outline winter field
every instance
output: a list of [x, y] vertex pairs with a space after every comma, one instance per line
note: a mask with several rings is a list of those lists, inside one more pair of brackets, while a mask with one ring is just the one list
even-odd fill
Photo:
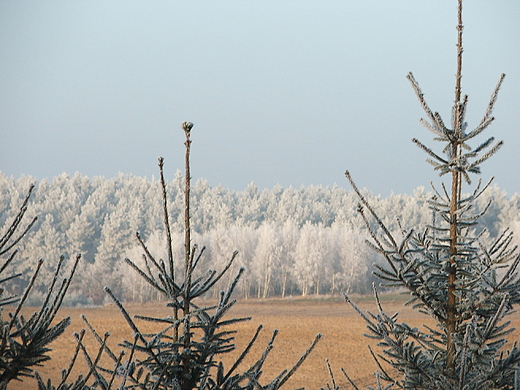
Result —
[[[349, 304], [338, 298], [296, 298], [257, 300], [240, 300], [229, 314], [228, 318], [253, 316], [253, 319], [235, 326], [238, 331], [236, 339], [237, 351], [224, 358], [226, 362], [231, 362], [246, 345], [260, 323], [265, 327], [251, 354], [251, 357], [258, 357], [272, 335], [273, 330], [278, 329], [279, 333], [264, 372], [265, 378], [271, 378], [280, 373], [282, 369], [290, 368], [298, 359], [310, 344], [317, 333], [323, 333], [323, 338], [308, 359], [284, 387], [289, 390], [304, 387], [308, 389], [318, 389], [330, 382], [325, 360], [329, 359], [338, 384], [347, 384], [339, 368], [343, 367], [351, 377], [356, 379], [360, 389], [374, 383], [375, 364], [369, 354], [367, 343], [374, 345], [373, 341], [362, 336], [366, 329], [363, 321]], [[53, 383], [57, 383], [60, 376], [59, 368], [67, 367], [75, 347], [72, 334], [86, 327], [79, 316], [84, 313], [93, 327], [102, 335], [106, 331], [110, 332], [109, 344], [115, 352], [121, 351], [115, 344], [125, 338], [130, 341], [132, 337], [131, 331], [116, 307], [112, 305], [96, 308], [62, 308], [58, 318], [71, 317], [72, 323], [63, 337], [51, 345], [52, 350], [50, 363], [39, 370], [43, 378], [53, 378]], [[419, 327], [423, 324], [434, 325], [432, 320], [407, 307], [403, 307], [404, 297], [395, 295], [382, 296], [383, 307], [390, 315], [398, 311], [400, 321]], [[130, 314], [151, 315], [168, 315], [167, 309], [160, 303], [143, 305], [131, 304], [126, 307]], [[352, 297], [363, 310], [377, 311], [373, 298], [366, 296]], [[30, 378], [22, 383], [11, 382], [9, 389], [34, 389], [36, 385]], [[141, 332], [153, 331], [153, 324], [138, 321]], [[515, 313], [509, 319], [516, 325], [520, 324], [520, 313]], [[94, 343], [91, 335], [87, 334], [87, 345], [94, 350]], [[509, 340], [517, 340], [520, 335], [520, 331], [516, 330]], [[85, 367], [80, 359], [81, 367]]]

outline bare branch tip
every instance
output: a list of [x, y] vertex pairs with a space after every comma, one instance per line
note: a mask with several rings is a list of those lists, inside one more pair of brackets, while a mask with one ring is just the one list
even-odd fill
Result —
[[181, 126], [185, 133], [187, 138], [191, 137], [190, 136], [191, 129], [193, 128], [194, 124], [190, 122], [186, 121], [181, 124]]

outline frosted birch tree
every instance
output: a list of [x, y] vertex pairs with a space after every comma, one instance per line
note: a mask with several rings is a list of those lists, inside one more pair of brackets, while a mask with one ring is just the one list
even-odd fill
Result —
[[258, 239], [252, 262], [251, 272], [253, 279], [257, 281], [257, 296], [260, 298], [267, 298], [273, 291], [273, 280], [275, 277], [275, 266], [279, 263], [282, 252], [282, 244], [280, 235], [277, 227], [273, 224], [264, 223], [257, 229]]

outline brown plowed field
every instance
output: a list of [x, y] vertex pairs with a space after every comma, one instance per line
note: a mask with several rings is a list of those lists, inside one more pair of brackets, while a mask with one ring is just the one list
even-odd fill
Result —
[[[288, 389], [303, 387], [310, 389], [318, 389], [330, 381], [325, 360], [329, 360], [339, 385], [347, 382], [339, 370], [343, 367], [351, 378], [355, 379], [361, 388], [374, 383], [374, 374], [376, 367], [367, 348], [367, 344], [374, 345], [373, 341], [362, 336], [366, 330], [364, 322], [351, 306], [341, 299], [289, 299], [252, 300], [241, 300], [231, 311], [228, 318], [253, 316], [252, 320], [234, 325], [238, 332], [236, 339], [237, 351], [230, 355], [236, 356], [246, 346], [259, 324], [264, 324], [264, 329], [251, 354], [251, 358], [259, 356], [276, 328], [280, 331], [275, 343], [275, 347], [268, 358], [261, 383], [265, 383], [285, 369], [289, 369], [298, 359], [311, 343], [317, 333], [322, 333], [323, 337], [312, 354], [284, 387]], [[79, 315], [85, 314], [89, 321], [99, 333], [110, 332], [109, 344], [118, 352], [121, 348], [114, 346], [123, 339], [132, 340], [132, 333], [118, 309], [111, 304], [101, 308], [61, 309], [59, 319], [69, 315], [72, 319], [72, 324], [66, 331], [65, 335], [52, 345], [52, 360], [38, 370], [43, 378], [52, 378], [54, 384], [59, 384], [60, 370], [69, 364], [75, 345], [72, 333], [86, 327]], [[399, 320], [420, 328], [421, 324], [435, 325], [430, 319], [408, 308], [403, 308], [403, 299], [395, 296], [385, 296], [382, 304], [389, 315], [399, 311]], [[151, 316], [167, 316], [170, 312], [160, 303], [144, 305], [129, 304], [125, 306], [130, 313]], [[365, 297], [360, 297], [356, 300], [362, 309], [377, 312], [373, 299]], [[35, 389], [36, 385], [33, 379], [27, 379], [22, 383], [11, 383], [8, 389]], [[153, 324], [137, 321], [142, 333], [152, 329]], [[513, 324], [520, 324], [520, 314], [512, 314]], [[93, 352], [95, 344], [89, 334], [87, 344]], [[230, 367], [232, 356], [224, 358], [226, 367]], [[518, 339], [520, 332], [516, 330], [510, 339]]]

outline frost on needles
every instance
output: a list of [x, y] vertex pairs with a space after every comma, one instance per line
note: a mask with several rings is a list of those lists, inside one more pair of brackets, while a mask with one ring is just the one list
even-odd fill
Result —
[[517, 248], [512, 242], [512, 234], [507, 229], [489, 244], [485, 244], [485, 231], [479, 228], [479, 223], [486, 210], [476, 211], [475, 204], [492, 180], [482, 187], [480, 179], [473, 189], [462, 187], [472, 183], [470, 175], [481, 173], [480, 166], [502, 146], [491, 137], [476, 146], [469, 144], [494, 121], [492, 113], [504, 75], [500, 76], [482, 120], [473, 130], [468, 131], [465, 116], [468, 98], [461, 93], [462, 66], [462, 1], [458, 0], [458, 20], [457, 67], [455, 97], [450, 128], [446, 125], [440, 114], [430, 109], [417, 82], [411, 73], [407, 76], [427, 117], [420, 121], [443, 147], [440, 154], [416, 139], [412, 140], [428, 155], [428, 161], [441, 176], [450, 175], [450, 186], [432, 187], [434, 195], [428, 203], [432, 213], [431, 223], [423, 230], [402, 227], [400, 236], [390, 231], [359, 190], [348, 172], [347, 177], [360, 200], [359, 212], [370, 232], [371, 238], [369, 245], [387, 261], [385, 266], [376, 265], [375, 273], [385, 287], [402, 287], [410, 293], [410, 299], [407, 304], [433, 318], [436, 323], [435, 327], [414, 328], [398, 321], [398, 315], [389, 316], [384, 310], [376, 294], [377, 313], [364, 313], [346, 296], [347, 300], [367, 322], [368, 336], [377, 339], [383, 353], [373, 354], [379, 370], [377, 388], [382, 389], [385, 383], [393, 388], [416, 389], [516, 389], [515, 376], [520, 360], [520, 351], [516, 345], [506, 347], [507, 337], [514, 329], [506, 318], [520, 302], [520, 283], [517, 270], [520, 259]]

